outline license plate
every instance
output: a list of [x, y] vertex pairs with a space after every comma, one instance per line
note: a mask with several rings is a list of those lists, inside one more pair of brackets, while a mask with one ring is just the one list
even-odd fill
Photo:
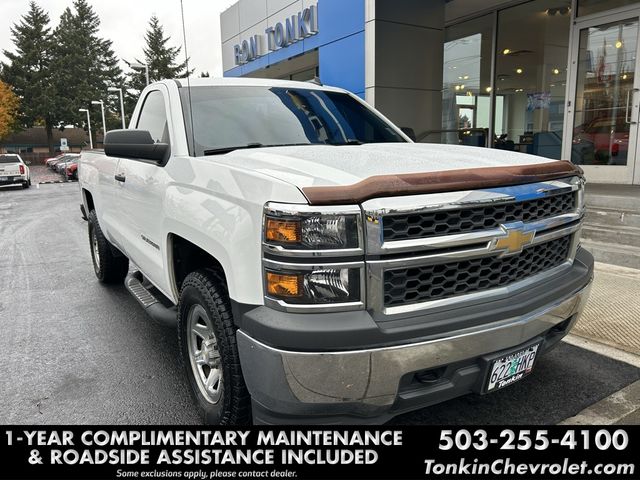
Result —
[[6, 176], [0, 176], [0, 181], [7, 181], [8, 179], [8, 177]]
[[494, 391], [503, 388], [516, 382], [522, 379], [532, 371], [537, 353], [540, 343], [538, 343], [512, 353], [506, 355], [493, 361], [489, 370], [489, 375], [486, 392]]

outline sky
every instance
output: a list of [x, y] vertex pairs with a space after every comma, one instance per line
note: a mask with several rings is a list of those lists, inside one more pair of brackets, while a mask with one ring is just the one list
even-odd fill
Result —
[[[180, 6], [180, 0], [88, 0], [101, 19], [100, 36], [112, 40], [115, 55], [130, 62], [137, 58], [143, 60], [144, 36], [148, 26], [149, 18], [154, 14], [158, 17], [165, 30], [165, 35], [172, 37], [169, 44], [173, 46], [182, 46], [183, 40]], [[184, 5], [188, 52], [190, 59], [190, 68], [195, 69], [194, 75], [198, 76], [203, 71], [208, 72], [213, 76], [222, 76], [221, 44], [219, 14], [238, 0], [183, 0]], [[4, 61], [3, 50], [13, 50], [10, 29], [28, 10], [28, 0], [0, 0], [0, 59]], [[72, 5], [72, 0], [36, 0], [39, 6], [48, 12], [53, 26], [57, 25], [59, 19], [65, 8]]]

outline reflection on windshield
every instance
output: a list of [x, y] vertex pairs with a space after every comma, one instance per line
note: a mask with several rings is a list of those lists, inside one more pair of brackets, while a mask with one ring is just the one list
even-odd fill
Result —
[[[273, 146], [319, 144], [340, 145], [376, 142], [405, 142], [390, 124], [386, 123], [365, 106], [347, 94], [314, 89], [273, 87], [239, 86], [213, 86], [209, 87], [192, 87], [191, 100], [193, 107], [193, 139], [188, 135], [190, 141], [195, 140], [195, 155], [226, 153], [235, 149]], [[191, 131], [188, 92], [185, 87], [181, 90], [183, 109]]]

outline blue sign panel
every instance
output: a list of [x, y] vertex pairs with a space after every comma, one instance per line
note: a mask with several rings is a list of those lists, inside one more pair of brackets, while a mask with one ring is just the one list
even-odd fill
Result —
[[[283, 19], [275, 25], [269, 25], [263, 39], [251, 38], [234, 47], [234, 55], [239, 65], [223, 73], [225, 77], [242, 76], [259, 69], [285, 61], [292, 57], [318, 49], [320, 79], [324, 84], [344, 88], [364, 97], [365, 53], [364, 27], [365, 21], [364, 0], [318, 0], [315, 10], [308, 7], [293, 18]], [[265, 45], [266, 52], [258, 52], [260, 45]]]

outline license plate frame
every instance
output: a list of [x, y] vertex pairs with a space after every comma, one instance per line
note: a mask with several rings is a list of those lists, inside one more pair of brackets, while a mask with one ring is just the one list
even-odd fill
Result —
[[[530, 374], [533, 370], [540, 352], [540, 348], [542, 344], [542, 340], [537, 340], [527, 345], [521, 346], [501, 353], [494, 356], [488, 360], [483, 389], [483, 393], [492, 393], [518, 382]], [[494, 373], [498, 374], [494, 379]]]

